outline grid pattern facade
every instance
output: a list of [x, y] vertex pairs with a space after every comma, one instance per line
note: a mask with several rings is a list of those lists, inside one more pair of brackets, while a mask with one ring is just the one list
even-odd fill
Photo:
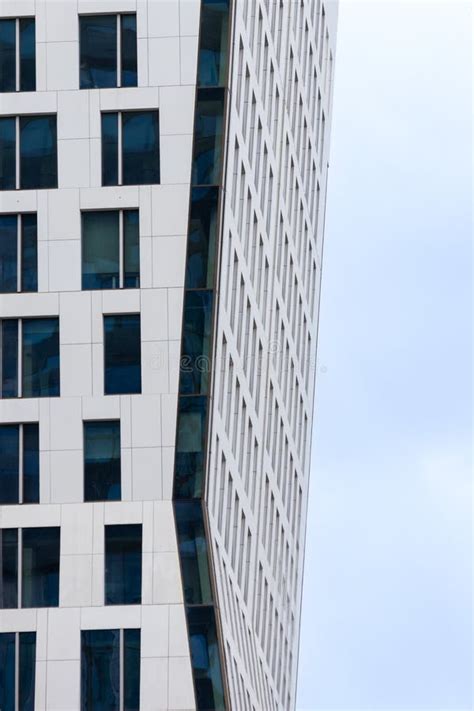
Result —
[[210, 450], [208, 505], [225, 646], [226, 666], [233, 709], [294, 709], [311, 432], [328, 154], [336, 16], [335, 3], [243, 0], [236, 3], [228, 142], [228, 153], [220, 283], [220, 300], [216, 336], [216, 374]]

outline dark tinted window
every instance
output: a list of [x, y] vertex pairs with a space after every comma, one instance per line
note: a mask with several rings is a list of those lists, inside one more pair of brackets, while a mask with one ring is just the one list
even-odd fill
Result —
[[16, 131], [15, 127], [16, 121], [14, 117], [2, 117], [0, 120], [0, 190], [12, 190], [16, 188]]
[[214, 283], [216, 252], [216, 242], [218, 195], [218, 188], [214, 187], [207, 188], [193, 188], [191, 192], [191, 203], [186, 262], [186, 288], [212, 288]]
[[22, 557], [22, 607], [35, 607], [58, 606], [59, 602], [59, 568], [60, 546], [60, 527], [44, 527], [40, 528], [22, 528], [22, 538], [23, 542]]
[[37, 319], [24, 319], [22, 323], [22, 340], [23, 344], [22, 363], [22, 393], [23, 397], [59, 396], [59, 318], [39, 318]]
[[122, 142], [123, 184], [150, 184], [159, 183], [160, 179], [159, 160], [159, 135], [158, 112], [154, 111], [144, 112], [126, 112], [122, 114]]
[[34, 292], [38, 290], [37, 279], [37, 218], [36, 214], [25, 214], [21, 216], [21, 282], [20, 287], [22, 292]]
[[104, 186], [117, 185], [119, 180], [118, 165], [118, 113], [103, 113], [101, 118], [102, 132], [102, 183]]
[[141, 632], [139, 629], [125, 629], [123, 635], [123, 641], [124, 647], [123, 651], [124, 669], [124, 711], [139, 711], [140, 691], [140, 654]]
[[178, 403], [178, 414], [175, 465], [174, 498], [199, 498], [202, 494], [202, 485], [204, 465], [206, 433], [207, 400], [206, 396], [180, 396]]
[[11, 632], [0, 634], [0, 708], [3, 711], [15, 711], [15, 681], [16, 651], [16, 634]]
[[57, 149], [56, 116], [45, 115], [43, 116], [20, 116], [20, 184], [22, 189], [57, 188]]
[[36, 87], [36, 73], [35, 50], [35, 18], [20, 18], [19, 23], [20, 51], [20, 91], [35, 91]]
[[198, 85], [203, 86], [224, 86], [227, 72], [229, 4], [227, 0], [202, 0], [201, 5], [200, 33], [198, 74]]
[[19, 648], [18, 660], [19, 664], [18, 676], [19, 680], [19, 703], [18, 705], [19, 711], [34, 711], [35, 687], [36, 638], [36, 632], [22, 632], [18, 634]]
[[142, 552], [142, 526], [138, 523], [128, 525], [115, 525], [105, 526], [105, 604], [141, 604]]
[[92, 15], [79, 17], [80, 27], [80, 88], [85, 89], [100, 87], [104, 88], [117, 86], [117, 15]]
[[189, 604], [195, 604], [212, 603], [212, 595], [210, 585], [210, 581], [202, 506], [200, 502], [184, 502], [176, 501], [175, 506], [176, 522], [185, 600]]
[[123, 223], [124, 247], [123, 246], [124, 261], [124, 269], [123, 284], [125, 288], [138, 288], [140, 285], [140, 277], [139, 234], [139, 214], [138, 210], [127, 210], [123, 212], [124, 225]]
[[119, 287], [119, 211], [92, 211], [82, 213], [82, 289], [106, 289]]
[[23, 503], [39, 503], [39, 428], [37, 423], [29, 423], [22, 426], [23, 432], [23, 476], [22, 499]]
[[94, 421], [92, 422], [84, 422], [84, 497], [85, 501], [120, 500], [121, 492], [120, 445], [120, 421]]
[[81, 632], [81, 711], [114, 711], [120, 708], [120, 630], [89, 630]]
[[5, 398], [18, 397], [18, 320], [14, 319], [8, 319], [0, 322], [1, 334], [1, 397]]
[[208, 390], [208, 381], [210, 372], [211, 352], [212, 318], [213, 292], [209, 290], [193, 290], [185, 292], [183, 316], [183, 327], [180, 381], [180, 393], [205, 394]]
[[220, 180], [223, 142], [224, 89], [198, 89], [195, 116], [192, 179], [193, 185], [217, 185]]
[[20, 463], [19, 454], [19, 425], [0, 425], [0, 504], [18, 503], [19, 499], [19, 467]]
[[17, 529], [0, 529], [0, 608], [4, 609], [18, 607], [18, 533]]
[[17, 215], [0, 215], [0, 292], [16, 292], [18, 287], [17, 268]]
[[210, 606], [187, 607], [188, 626], [190, 639], [191, 657], [195, 684], [197, 707], [198, 711], [225, 711], [225, 706], [221, 670], [214, 609]]
[[0, 22], [0, 92], [13, 92], [16, 88], [16, 21], [13, 19], [2, 19]]
[[140, 316], [136, 314], [104, 316], [105, 366], [105, 374], [104, 378], [105, 394], [141, 393], [141, 355], [140, 332]]
[[121, 85], [125, 87], [128, 86], [137, 86], [137, 43], [136, 18], [135, 14], [121, 15]]

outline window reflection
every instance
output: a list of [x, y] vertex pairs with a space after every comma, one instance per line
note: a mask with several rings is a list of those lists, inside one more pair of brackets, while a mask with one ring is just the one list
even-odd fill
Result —
[[123, 180], [124, 185], [152, 184], [159, 183], [160, 179], [159, 162], [159, 137], [158, 112], [152, 111], [134, 112], [126, 112], [122, 114]]
[[4, 398], [18, 397], [18, 320], [14, 319], [7, 319], [0, 322], [1, 336], [1, 397]]
[[2, 19], [0, 22], [0, 92], [13, 92], [16, 88], [16, 21], [13, 19]]
[[191, 204], [187, 246], [186, 269], [186, 288], [213, 288], [215, 271], [216, 255], [216, 240], [218, 211], [218, 188], [213, 186], [208, 188], [193, 188], [191, 192]]
[[198, 89], [196, 104], [194, 134], [194, 147], [193, 158], [192, 181], [194, 185], [214, 185], [219, 184], [221, 175], [223, 133], [224, 89]]
[[189, 604], [195, 604], [212, 603], [212, 599], [206, 541], [202, 507], [199, 501], [193, 502], [176, 502], [175, 507], [177, 531], [185, 600]]
[[176, 443], [175, 464], [174, 498], [199, 498], [202, 494], [205, 453], [207, 404], [207, 398], [203, 396], [181, 396], [178, 401], [177, 439]]
[[19, 23], [20, 55], [20, 91], [35, 91], [36, 87], [36, 72], [35, 49], [35, 18], [20, 18]]
[[20, 116], [20, 187], [24, 189], [57, 188], [57, 145], [56, 116]]
[[119, 211], [91, 211], [82, 213], [82, 289], [106, 289], [119, 287]]
[[17, 529], [0, 529], [0, 609], [9, 609], [18, 607], [18, 533]]
[[194, 290], [185, 292], [185, 297], [183, 315], [183, 330], [180, 380], [180, 393], [204, 394], [208, 392], [208, 383], [210, 375], [211, 351], [212, 323], [213, 291], [209, 290]]
[[104, 316], [105, 375], [104, 379], [105, 389], [105, 394], [114, 394], [137, 393], [141, 392], [141, 353], [140, 330], [140, 317], [138, 314]]
[[22, 324], [22, 393], [23, 397], [39, 397], [48, 396], [53, 397], [59, 395], [59, 318], [39, 318], [37, 319], [23, 319]]
[[94, 421], [84, 423], [84, 501], [120, 500], [121, 494], [120, 445], [120, 421]]
[[200, 38], [198, 74], [198, 86], [224, 86], [227, 74], [229, 5], [228, 0], [201, 0]]
[[23, 528], [22, 533], [23, 546], [22, 551], [22, 607], [35, 607], [58, 606], [59, 602], [59, 567], [60, 545], [60, 527], [43, 527], [41, 528]]
[[210, 606], [199, 606], [197, 607], [187, 607], [187, 615], [190, 640], [191, 654], [196, 693], [197, 707], [198, 711], [225, 711], [224, 695], [222, 681], [214, 607]]
[[117, 15], [91, 15], [79, 17], [80, 31], [80, 89], [117, 87]]
[[2, 117], [0, 120], [0, 190], [14, 190], [16, 187], [16, 121], [14, 117]]
[[142, 524], [128, 524], [126, 525], [105, 525], [105, 605], [124, 604], [141, 604], [142, 554]]

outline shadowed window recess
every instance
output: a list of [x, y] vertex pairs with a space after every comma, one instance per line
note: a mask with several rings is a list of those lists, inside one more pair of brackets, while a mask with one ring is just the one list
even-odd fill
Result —
[[84, 421], [84, 501], [121, 500], [121, 468], [120, 435], [120, 420], [107, 421]]
[[105, 394], [141, 393], [141, 359], [140, 314], [126, 314], [124, 315], [116, 315], [104, 316], [104, 380]]
[[105, 605], [141, 604], [142, 556], [142, 524], [128, 524], [126, 525], [105, 525]]
[[5, 711], [34, 711], [35, 693], [36, 636], [35, 632], [9, 632], [0, 634], [0, 710]]
[[[7, 117], [0, 118], [0, 190], [57, 188], [58, 184], [57, 175], [57, 142], [56, 115], [46, 115]], [[19, 143], [15, 140], [18, 133]]]
[[80, 34], [80, 89], [123, 87], [137, 86], [137, 45], [136, 14], [122, 14], [116, 15], [107, 14], [103, 15], [84, 15], [79, 18]]
[[6, 293], [23, 292], [34, 292], [38, 290], [37, 279], [37, 215], [32, 213], [23, 214], [8, 214], [0, 215], [0, 292]]
[[139, 711], [140, 701], [140, 659], [141, 633], [140, 629], [109, 629], [105, 630], [82, 630], [81, 635], [81, 711], [115, 711], [119, 709], [126, 711]]
[[0, 19], [0, 92], [31, 91], [36, 91], [35, 19], [30, 17], [24, 17], [17, 19]]
[[83, 290], [92, 289], [136, 288], [140, 287], [139, 244], [139, 215], [138, 210], [110, 210], [108, 211], [90, 211], [82, 213], [82, 286]]
[[38, 423], [26, 423], [24, 424], [10, 424], [0, 425], [0, 504], [39, 503], [39, 428]]
[[120, 185], [159, 184], [160, 179], [159, 118], [158, 111], [102, 112], [102, 186]]

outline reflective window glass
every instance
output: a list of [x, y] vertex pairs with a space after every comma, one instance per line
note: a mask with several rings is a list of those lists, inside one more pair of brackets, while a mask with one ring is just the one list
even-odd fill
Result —
[[140, 316], [136, 314], [127, 314], [123, 315], [104, 316], [105, 376], [104, 374], [105, 394], [114, 394], [137, 393], [141, 392], [141, 353], [140, 330]]
[[10, 609], [18, 607], [18, 533], [17, 529], [0, 529], [0, 609]]
[[1, 356], [1, 397], [4, 398], [18, 397], [18, 320], [14, 319], [7, 319], [0, 322]]
[[117, 185], [119, 180], [118, 165], [118, 113], [110, 112], [112, 113], [103, 113], [101, 118], [102, 132], [102, 185], [105, 186]]
[[213, 292], [209, 290], [193, 290], [185, 292], [183, 315], [183, 328], [180, 375], [180, 393], [206, 394], [208, 390], [208, 384], [211, 367], [212, 308], [213, 304]]
[[0, 292], [16, 292], [18, 286], [17, 263], [18, 259], [17, 250], [17, 215], [0, 215]]
[[0, 426], [0, 503], [5, 504], [18, 503], [19, 499], [19, 468], [20, 464], [19, 441], [19, 425], [10, 424]]
[[105, 526], [105, 605], [124, 604], [141, 604], [142, 554], [142, 524], [131, 524], [129, 525], [113, 525]]
[[23, 475], [22, 498], [22, 503], [39, 503], [39, 427], [37, 423], [26, 423], [22, 425], [23, 435]]
[[36, 91], [36, 71], [35, 48], [35, 18], [20, 18], [19, 23], [20, 55], [20, 91]]
[[0, 19], [0, 92], [12, 92], [16, 90], [16, 21], [13, 19]]
[[212, 603], [212, 596], [209, 571], [205, 530], [201, 503], [199, 501], [191, 502], [175, 501], [176, 522], [185, 600], [187, 604], [207, 604]]
[[187, 246], [186, 269], [186, 288], [213, 288], [215, 272], [216, 252], [217, 211], [218, 207], [218, 188], [213, 186], [208, 188], [193, 188], [191, 192], [191, 204]]
[[123, 212], [124, 225], [123, 223], [124, 247], [123, 246], [124, 261], [124, 271], [123, 284], [125, 288], [138, 288], [140, 285], [140, 264], [139, 241], [139, 214], [138, 210], [127, 210]]
[[18, 673], [19, 687], [18, 691], [19, 695], [19, 700], [18, 707], [19, 711], [34, 711], [35, 703], [35, 674], [36, 652], [36, 632], [20, 632], [18, 636], [19, 648], [18, 658], [19, 668]]
[[176, 442], [175, 465], [174, 498], [198, 498], [202, 496], [202, 489], [205, 453], [207, 410], [207, 398], [203, 396], [181, 396], [178, 401], [177, 437]]
[[43, 115], [41, 116], [20, 116], [20, 188], [25, 189], [57, 188], [57, 148], [56, 115]]
[[223, 143], [224, 89], [198, 89], [195, 114], [193, 163], [192, 174], [192, 181], [194, 185], [215, 185], [220, 183]]
[[123, 175], [122, 183], [126, 185], [147, 184], [154, 184], [160, 182], [159, 157], [159, 134], [158, 111], [134, 111], [122, 113], [122, 153]]
[[81, 632], [81, 711], [115, 711], [120, 709], [120, 630], [88, 630]]
[[141, 633], [140, 629], [125, 629], [123, 633], [123, 643], [124, 647], [123, 652], [124, 676], [124, 700], [123, 707], [124, 711], [139, 711], [140, 703], [140, 653]]
[[229, 5], [228, 0], [201, 0], [200, 34], [198, 72], [198, 86], [224, 86], [226, 81], [227, 69], [228, 44]]
[[0, 120], [0, 190], [14, 190], [16, 186], [16, 120], [14, 117], [2, 117]]
[[22, 528], [22, 607], [36, 607], [59, 606], [59, 569], [60, 547], [60, 527], [42, 527], [40, 528]]
[[46, 396], [53, 397], [59, 395], [59, 318], [39, 318], [37, 319], [23, 319], [22, 324], [22, 397], [42, 397]]
[[119, 211], [91, 211], [82, 213], [82, 289], [106, 289], [119, 287]]
[[136, 15], [134, 14], [121, 15], [121, 86], [137, 86], [137, 44]]
[[84, 423], [84, 501], [120, 500], [121, 492], [120, 445], [120, 421], [94, 421]]
[[21, 282], [20, 287], [22, 292], [35, 292], [38, 290], [37, 277], [37, 218], [36, 214], [23, 214], [21, 217]]
[[15, 672], [16, 660], [16, 633], [0, 633], [0, 708], [3, 711], [16, 711], [15, 696], [16, 676]]
[[195, 686], [197, 707], [198, 711], [225, 711], [224, 695], [214, 607], [209, 606], [187, 607], [187, 614], [191, 653], [191, 657]]
[[80, 35], [80, 89], [117, 87], [117, 15], [90, 15], [79, 17]]

